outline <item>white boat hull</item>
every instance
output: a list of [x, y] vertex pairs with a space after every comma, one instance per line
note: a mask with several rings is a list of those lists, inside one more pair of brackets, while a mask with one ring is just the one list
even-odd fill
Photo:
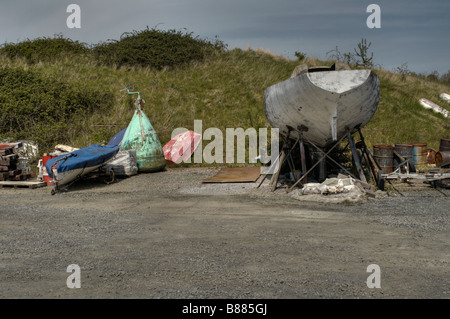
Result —
[[443, 116], [447, 118], [450, 117], [450, 112], [436, 104], [424, 98], [421, 98], [419, 101], [420, 103], [424, 108], [433, 110], [434, 112], [442, 114]]
[[450, 95], [445, 93], [441, 93], [443, 94], [440, 94], [440, 98], [445, 101], [450, 103]]
[[56, 178], [52, 180], [55, 185], [55, 182], [57, 186], [60, 186], [65, 185], [97, 169], [101, 166], [103, 165], [103, 164], [95, 166], [75, 169], [62, 172], [57, 172], [56, 169], [53, 169], [53, 174]]
[[290, 138], [298, 138], [298, 128], [302, 126], [308, 129], [303, 134], [306, 138], [320, 147], [324, 147], [341, 138], [349, 130], [353, 133], [359, 128], [364, 127], [371, 119], [375, 113], [378, 105], [380, 92], [378, 76], [370, 70], [341, 70], [337, 71], [325, 71], [304, 73], [269, 87], [264, 92], [264, 104], [266, 116], [272, 127], [279, 128], [281, 135], [286, 136], [290, 128], [294, 129], [290, 134]]

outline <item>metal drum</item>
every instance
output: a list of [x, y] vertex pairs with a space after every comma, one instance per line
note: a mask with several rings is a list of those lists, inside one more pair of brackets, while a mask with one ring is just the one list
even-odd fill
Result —
[[413, 159], [415, 164], [418, 165], [423, 165], [427, 163], [427, 144], [425, 143], [416, 143], [414, 144], [413, 145]]
[[441, 138], [440, 143], [439, 151], [450, 151], [450, 139]]
[[[413, 154], [413, 145], [411, 144], [396, 144], [394, 148], [395, 151], [406, 160], [411, 160], [412, 162]], [[396, 157], [395, 157], [394, 161], [395, 167], [397, 167], [401, 164], [401, 160]]]
[[428, 148], [426, 149], [427, 153], [427, 164], [433, 164], [437, 163], [435, 161], [436, 153], [437, 153], [435, 149], [431, 148]]
[[381, 170], [385, 173], [391, 173], [393, 170], [394, 163], [393, 152], [393, 147], [389, 145], [374, 145], [374, 158], [380, 167]]
[[450, 151], [440, 151], [436, 153], [435, 161], [437, 166], [445, 165], [450, 164]]

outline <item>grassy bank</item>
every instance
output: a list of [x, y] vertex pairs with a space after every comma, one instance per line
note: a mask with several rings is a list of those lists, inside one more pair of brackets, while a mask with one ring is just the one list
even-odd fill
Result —
[[[3, 91], [8, 90], [0, 97], [0, 109], [5, 123], [0, 132], [1, 139], [28, 139], [39, 141], [41, 153], [52, 151], [53, 144], [60, 143], [80, 147], [108, 140], [117, 132], [128, 125], [134, 111], [132, 97], [120, 90], [132, 84], [134, 91], [139, 91], [146, 102], [145, 109], [163, 145], [169, 140], [174, 129], [180, 127], [193, 129], [194, 120], [203, 120], [203, 128], [216, 127], [224, 131], [228, 127], [257, 128], [270, 127], [265, 116], [263, 104], [263, 92], [266, 87], [288, 78], [298, 62], [274, 55], [261, 50], [241, 49], [226, 50], [223, 46], [211, 47], [211, 43], [203, 42], [210, 49], [200, 58], [191, 59], [180, 64], [157, 67], [140, 62], [136, 64], [117, 63], [111, 58], [108, 63], [98, 57], [98, 51], [80, 49], [80, 43], [75, 43], [77, 51], [66, 49], [67, 53], [51, 59], [39, 59], [36, 55], [24, 56], [3, 53], [0, 57], [0, 68], [4, 75], [14, 71], [20, 73], [19, 79], [31, 77], [30, 83], [18, 79], [18, 83], [1, 82]], [[440, 100], [438, 95], [444, 92], [450, 93], [450, 85], [429, 81], [412, 76], [404, 76], [380, 69], [375, 69], [381, 80], [381, 95], [377, 113], [363, 130], [368, 145], [423, 142], [437, 149], [441, 137], [450, 138], [450, 120], [420, 106], [418, 100], [424, 97], [450, 110], [449, 104]], [[335, 61], [320, 61], [311, 57], [301, 62], [311, 66], [330, 65]], [[28, 119], [15, 125], [8, 121], [13, 109], [18, 119], [22, 117]], [[29, 119], [39, 105], [39, 112]], [[37, 91], [42, 97], [36, 103]], [[65, 98], [58, 98], [63, 91]], [[105, 43], [100, 49], [105, 50]]]

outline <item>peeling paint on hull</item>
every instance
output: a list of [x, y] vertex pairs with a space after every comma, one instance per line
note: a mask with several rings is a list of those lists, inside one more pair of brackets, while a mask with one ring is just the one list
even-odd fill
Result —
[[[320, 147], [324, 147], [339, 139], [347, 132], [347, 128], [355, 130], [355, 127], [364, 127], [374, 115], [378, 105], [380, 92], [378, 76], [370, 70], [340, 70], [338, 71], [326, 71], [310, 73], [304, 73], [269, 87], [264, 92], [264, 105], [266, 116], [271, 126], [280, 129], [280, 134], [284, 135], [288, 134], [288, 126], [296, 129], [301, 126], [307, 127], [308, 131], [303, 133], [305, 137]], [[298, 139], [298, 133], [294, 131], [289, 137]]]

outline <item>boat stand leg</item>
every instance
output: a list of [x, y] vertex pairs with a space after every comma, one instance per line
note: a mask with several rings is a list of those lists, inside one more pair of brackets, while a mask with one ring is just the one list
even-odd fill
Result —
[[358, 179], [340, 164], [331, 157], [324, 152], [323, 150], [318, 147], [313, 143], [309, 141], [307, 142], [312, 145], [320, 152], [335, 164], [341, 168], [345, 172], [352, 177]]
[[368, 165], [368, 167], [372, 175], [373, 180], [375, 181], [376, 185], [381, 185], [382, 182], [384, 182], [384, 178], [381, 182], [382, 177], [380, 175], [381, 168], [380, 168], [370, 152], [369, 151], [365, 142], [365, 140], [361, 131], [361, 129], [358, 130], [363, 146], [363, 153], [365, 154]]
[[[300, 131], [300, 138], [299, 136], [300, 146], [301, 165], [301, 168], [302, 174], [305, 174], [307, 170], [306, 163], [306, 157], [304, 144], [303, 135]], [[307, 177], [305, 177], [305, 183], [307, 183]]]
[[294, 185], [287, 189], [287, 193], [290, 193], [302, 180], [306, 178], [309, 173], [318, 165], [319, 165], [321, 161], [325, 159], [331, 152], [334, 148], [336, 148], [339, 143], [347, 136], [345, 135], [343, 135], [328, 151], [328, 152], [324, 155], [307, 171]]
[[[280, 153], [272, 164], [271, 162], [271, 167], [270, 165], [269, 170], [268, 172], [270, 173], [274, 168], [278, 162], [280, 158]], [[257, 187], [258, 188], [259, 188], [267, 177], [268, 174], [264, 174], [264, 176]], [[273, 181], [270, 181], [270, 185], [271, 183]]]
[[272, 186], [272, 190], [270, 191], [274, 192], [276, 190], [280, 173], [286, 157], [286, 150], [289, 137], [290, 133], [290, 131], [289, 131], [286, 136], [283, 144], [282, 149], [280, 153], [280, 158], [278, 170], [272, 178], [271, 183], [273, 183]]
[[292, 157], [292, 151], [297, 143], [296, 142], [292, 148], [287, 147], [287, 151], [288, 150], [286, 155], [288, 164], [290, 169], [290, 172], [292, 175], [295, 183], [296, 179], [297, 180], [295, 176], [295, 165], [294, 161]]
[[367, 183], [367, 181], [362, 168], [361, 163], [359, 158], [354, 140], [350, 132], [348, 132], [347, 135], [350, 145], [351, 150], [353, 155], [353, 159], [355, 163], [356, 168], [360, 177], [360, 180], [366, 183]]

